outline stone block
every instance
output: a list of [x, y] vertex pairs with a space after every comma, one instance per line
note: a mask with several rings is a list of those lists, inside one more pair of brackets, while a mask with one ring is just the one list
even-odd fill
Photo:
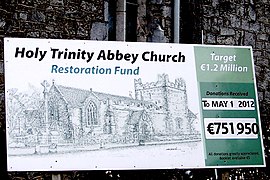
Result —
[[214, 15], [214, 12], [213, 14], [214, 10], [211, 6], [206, 6], [204, 5], [202, 9], [204, 15], [208, 17], [210, 17]]
[[80, 37], [87, 37], [88, 36], [88, 32], [84, 27], [80, 26], [77, 28], [77, 36]]
[[[269, 56], [270, 58], [270, 52], [269, 48], [265, 50], [264, 49], [264, 54], [263, 52], [264, 56], [269, 57], [266, 59], [269, 59], [269, 64], [270, 66], [270, 61]], [[268, 47], [269, 47], [269, 46], [268, 45]]]
[[4, 28], [6, 24], [6, 23], [5, 19], [1, 18], [0, 21], [0, 28], [3, 29], [4, 29]]
[[218, 34], [220, 34], [220, 31], [219, 26], [213, 26], [210, 28], [211, 32], [211, 33]]
[[246, 12], [245, 7], [241, 6], [238, 6], [236, 9], [236, 15], [238, 15], [240, 17], [244, 17], [245, 13]]
[[106, 23], [96, 22], [92, 24], [90, 35], [90, 39], [93, 40], [108, 40], [108, 25]]
[[151, 38], [151, 42], [156, 42], [165, 43], [166, 41], [166, 39], [164, 33], [164, 29], [163, 31], [159, 25], [157, 28], [157, 29], [154, 30], [152, 35]]
[[219, 22], [219, 21], [218, 17], [214, 16], [210, 18], [211, 25], [214, 26], [218, 26]]
[[241, 19], [238, 17], [234, 15], [230, 15], [230, 21], [231, 27], [236, 28], [240, 28], [241, 26]]
[[247, 32], [245, 32], [244, 35], [244, 45], [255, 47], [256, 39], [256, 38], [255, 34]]
[[45, 22], [46, 18], [45, 14], [43, 12], [39, 11], [33, 11], [32, 13], [31, 20], [38, 22], [42, 22], [40, 23]]
[[[266, 81], [260, 81], [260, 79], [261, 78], [257, 78], [257, 84], [258, 88], [260, 91], [264, 91], [267, 87]], [[258, 76], [260, 77], [260, 75]]]
[[260, 23], [256, 22], [254, 23], [250, 23], [249, 26], [249, 30], [257, 33], [258, 32], [261, 30], [261, 26]]
[[212, 27], [211, 29], [212, 26], [211, 19], [204, 18], [203, 22], [204, 30], [207, 31], [211, 31]]
[[62, 37], [62, 33], [58, 31], [53, 31], [55, 32], [51, 32], [48, 37], [49, 38], [57, 39], [61, 39]]
[[229, 36], [234, 36], [235, 34], [235, 30], [230, 28], [226, 28], [222, 27], [221, 29], [220, 27], [220, 35]]
[[48, 38], [48, 33], [46, 32], [41, 32], [40, 37], [41, 38]]
[[219, 0], [212, 0], [212, 5], [215, 9], [219, 4], [220, 3]]
[[216, 36], [212, 34], [207, 34], [206, 39], [205, 37], [205, 42], [203, 43], [208, 44], [216, 44], [217, 43], [216, 38]]
[[268, 18], [264, 16], [263, 17], [259, 17], [258, 20], [258, 22], [260, 22], [264, 24], [269, 24], [269, 18]]
[[261, 50], [257, 50], [253, 49], [253, 56], [256, 57], [260, 57], [262, 55], [262, 51]]
[[166, 17], [171, 17], [172, 13], [171, 11], [171, 7], [167, 6], [163, 6], [161, 9], [163, 10], [163, 16]]
[[261, 101], [264, 99], [264, 93], [262, 92], [258, 92], [258, 100]]
[[30, 29], [33, 30], [34, 28], [32, 23], [26, 22], [22, 22], [20, 27], [21, 29], [30, 30]]
[[255, 65], [254, 68], [255, 66], [255, 74], [256, 80], [260, 75], [261, 68], [259, 66]]
[[269, 103], [270, 101], [270, 92], [269, 91], [265, 91], [265, 94], [264, 99], [267, 99]]
[[244, 30], [249, 31], [250, 30], [249, 26], [249, 22], [245, 19], [242, 19], [242, 23], [241, 28]]
[[217, 42], [218, 44], [227, 45], [235, 45], [235, 39], [232, 37], [224, 36], [220, 36], [218, 37], [217, 38]]
[[50, 0], [50, 5], [59, 6], [63, 6], [64, 5], [64, 1], [62, 0]]
[[264, 33], [263, 34], [259, 34], [257, 35], [257, 39], [260, 40], [268, 41], [269, 37], [269, 35]]
[[250, 6], [249, 7], [249, 12], [248, 10], [249, 16], [249, 17], [252, 21], [256, 21], [257, 17], [255, 10], [255, 9]]
[[47, 25], [46, 28], [46, 30], [52, 31], [56, 30], [53, 28], [55, 27], [51, 25]]
[[26, 34], [27, 36], [28, 37], [36, 38], [40, 37], [40, 33], [38, 32], [29, 32]]
[[263, 49], [267, 46], [265, 46], [265, 42], [259, 41], [257, 41], [255, 47], [255, 48], [259, 49]]
[[264, 67], [268, 67], [269, 65], [269, 60], [266, 58], [264, 58], [258, 57], [256, 63], [256, 65], [263, 68]]
[[28, 18], [28, 14], [26, 12], [23, 12], [19, 13], [19, 18], [23, 20], [27, 20]]

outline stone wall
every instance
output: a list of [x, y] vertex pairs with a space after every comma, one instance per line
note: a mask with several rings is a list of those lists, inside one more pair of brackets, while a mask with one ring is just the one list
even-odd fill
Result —
[[[172, 43], [174, 40], [173, 34], [174, 26], [174, 5], [172, 0], [138, 0], [138, 19], [137, 40], [143, 42], [143, 41], [152, 42]], [[181, 0], [180, 5], [180, 39], [180, 43], [186, 43], [201, 44], [201, 33], [202, 27], [201, 23], [202, 21], [200, 17], [202, 16], [202, 0]]]
[[269, 155], [270, 157], [270, 123], [269, 119], [270, 115], [270, 45], [270, 1], [266, 0], [256, 0], [258, 1], [250, 0], [204, 0], [203, 7], [203, 22], [204, 38], [203, 40], [205, 44], [222, 44], [229, 45], [252, 46], [253, 50], [256, 77], [261, 118], [263, 130], [263, 138], [265, 147], [266, 159], [269, 166], [270, 162]]

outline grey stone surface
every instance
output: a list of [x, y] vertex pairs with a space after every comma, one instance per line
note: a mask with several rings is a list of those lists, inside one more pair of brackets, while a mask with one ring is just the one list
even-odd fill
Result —
[[0, 19], [0, 27], [1, 29], [5, 27], [6, 23], [7, 22], [3, 19]]
[[32, 20], [34, 21], [41, 22], [45, 22], [46, 21], [46, 17], [45, 14], [39, 11], [36, 11], [32, 12]]
[[220, 30], [220, 35], [231, 36], [235, 35], [235, 30], [230, 28], [225, 27], [227, 28], [222, 27]]
[[166, 40], [164, 34], [164, 30], [161, 29], [159, 25], [158, 28], [153, 31], [153, 34], [151, 38], [152, 40], [152, 42], [161, 42], [162, 43], [166, 42]]
[[[255, 74], [257, 83], [260, 112], [262, 122], [268, 131], [269, 133], [270, 125], [269, 119], [270, 115], [270, 78], [270, 53], [268, 53], [270, 48], [269, 38], [270, 34], [270, 12], [269, 14], [270, 1], [262, 0], [255, 1], [245, 0], [238, 1], [224, 0], [221, 1], [217, 0], [211, 0], [212, 3], [210, 7], [208, 3], [203, 5], [204, 17], [202, 21], [203, 30], [205, 30], [205, 44], [224, 44], [229, 45], [252, 46], [255, 65]], [[220, 2], [230, 1], [236, 8], [236, 10], [226, 14], [225, 12], [217, 14]], [[269, 152], [270, 143], [265, 143], [266, 152]], [[270, 134], [264, 130], [264, 136], [270, 139]], [[227, 19], [229, 23], [226, 22]]]
[[63, 6], [64, 5], [64, 1], [62, 0], [50, 0], [50, 4], [52, 5]]
[[171, 7], [167, 6], [163, 6], [162, 9], [164, 18], [165, 17], [171, 17], [172, 15]]
[[107, 40], [108, 38], [108, 28], [106, 23], [96, 22], [97, 23], [93, 23], [91, 28], [90, 37], [91, 40]]
[[250, 5], [249, 10], [249, 16], [252, 21], [256, 21], [256, 13], [254, 9], [254, 7], [253, 9]]
[[28, 18], [28, 14], [23, 12], [22, 11], [19, 15], [20, 19], [25, 20], [29, 19]]

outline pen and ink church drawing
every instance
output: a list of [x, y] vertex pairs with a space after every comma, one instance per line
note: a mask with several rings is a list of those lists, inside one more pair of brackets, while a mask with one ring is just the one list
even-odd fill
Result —
[[[70, 144], [84, 145], [99, 144], [124, 144], [135, 143], [142, 145], [147, 142], [163, 142], [176, 140], [198, 138], [200, 134], [194, 127], [194, 122], [197, 118], [195, 114], [188, 108], [188, 103], [185, 80], [181, 78], [175, 79], [175, 82], [170, 82], [168, 74], [160, 74], [156, 82], [143, 83], [142, 79], [134, 79], [135, 97], [130, 96], [122, 96], [93, 91], [92, 89], [87, 90], [59, 85], [53, 81], [51, 86], [46, 80], [41, 84], [44, 88], [43, 93], [43, 101], [41, 110], [42, 118], [38, 119], [38, 128], [34, 128], [29, 125], [24, 126], [36, 138], [32, 138], [32, 141], [23, 138], [26, 145]], [[25, 110], [26, 118], [25, 122], [30, 122], [34, 113], [29, 110]], [[19, 134], [10, 137], [10, 141], [14, 137], [13, 141], [23, 141]]]

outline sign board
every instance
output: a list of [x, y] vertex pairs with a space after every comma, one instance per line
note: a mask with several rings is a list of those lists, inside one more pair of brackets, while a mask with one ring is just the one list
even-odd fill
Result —
[[4, 38], [7, 141], [7, 166], [9, 171], [25, 171], [117, 169], [157, 169], [190, 168], [245, 167], [261, 167], [265, 166], [258, 104], [251, 47], [241, 47], [148, 43], [116, 42], [14, 38]]

